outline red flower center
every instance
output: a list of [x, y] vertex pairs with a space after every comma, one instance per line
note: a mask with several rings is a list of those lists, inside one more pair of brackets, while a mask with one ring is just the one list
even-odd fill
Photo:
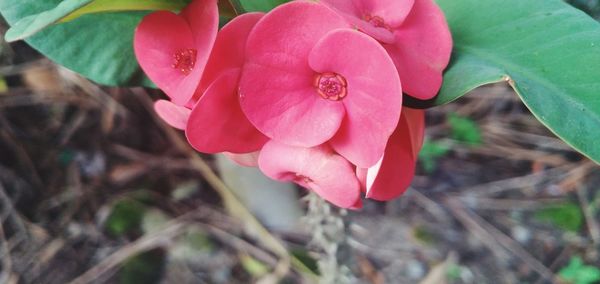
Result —
[[172, 67], [180, 71], [185, 75], [189, 75], [192, 71], [196, 63], [197, 51], [196, 49], [183, 49], [178, 51], [173, 55], [174, 61]]
[[347, 96], [347, 82], [345, 78], [340, 75], [335, 73], [328, 72], [326, 73], [318, 74], [315, 78], [314, 82], [314, 86], [317, 90], [318, 93], [322, 98], [334, 101], [339, 101]]
[[390, 26], [389, 26], [386, 24], [384, 19], [378, 16], [365, 15], [363, 18], [364, 20], [368, 22], [372, 25], [378, 28], [384, 28], [388, 30], [391, 30]]

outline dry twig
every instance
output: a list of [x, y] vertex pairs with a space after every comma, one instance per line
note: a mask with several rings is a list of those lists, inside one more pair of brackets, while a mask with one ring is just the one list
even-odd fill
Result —
[[593, 241], [596, 246], [600, 245], [600, 228], [597, 222], [592, 209], [587, 199], [587, 188], [584, 186], [579, 186], [577, 192], [578, 198], [582, 208], [590, 235]]
[[502, 251], [506, 250], [516, 256], [535, 271], [542, 277], [549, 281], [559, 281], [552, 271], [532, 256], [516, 242], [492, 225], [487, 222], [483, 219], [475, 214], [471, 214], [466, 211], [463, 205], [461, 205], [460, 201], [454, 198], [449, 198], [447, 201], [448, 206], [457, 218], [478, 238], [493, 251]]
[[[247, 227], [249, 232], [253, 235], [268, 248], [274, 252], [280, 259], [278, 264], [275, 269], [274, 274], [281, 278], [285, 276], [288, 272], [292, 263], [296, 266], [302, 262], [292, 261], [292, 258], [287, 250], [280, 240], [273, 236], [223, 182], [212, 169], [176, 132], [157, 117], [154, 113], [152, 103], [147, 93], [142, 89], [137, 88], [131, 90], [152, 115], [157, 125], [161, 126], [164, 132], [173, 145], [188, 157], [193, 168], [201, 174], [204, 178], [218, 193], [221, 197], [228, 212], [232, 215], [242, 220]], [[302, 267], [298, 267], [300, 272], [307, 272]]]

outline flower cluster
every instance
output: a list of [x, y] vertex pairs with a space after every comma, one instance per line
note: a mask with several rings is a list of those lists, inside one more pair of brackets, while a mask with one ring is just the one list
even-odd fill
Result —
[[360, 208], [362, 192], [369, 198], [385, 201], [401, 195], [409, 185], [413, 177], [417, 155], [423, 142], [424, 111], [402, 108], [403, 93], [418, 99], [432, 99], [441, 87], [443, 69], [447, 66], [452, 48], [452, 40], [444, 16], [433, 0], [328, 0], [314, 1], [300, 0], [281, 5], [268, 13], [249, 13], [238, 16], [218, 31], [218, 10], [216, 0], [195, 0], [179, 14], [164, 11], [156, 12], [144, 18], [136, 31], [134, 45], [137, 58], [144, 71], [171, 99], [156, 102], [155, 110], [168, 124], [185, 131], [188, 141], [196, 150], [206, 153], [223, 153], [244, 166], [258, 166], [265, 175], [280, 181], [292, 181], [317, 193], [335, 205], [346, 208]]

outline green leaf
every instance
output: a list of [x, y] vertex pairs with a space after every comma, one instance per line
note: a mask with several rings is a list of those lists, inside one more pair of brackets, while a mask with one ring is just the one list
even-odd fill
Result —
[[6, 32], [5, 37], [6, 41], [11, 42], [24, 39], [57, 22], [69, 14], [93, 1], [94, 0], [66, 0], [59, 3], [55, 8], [33, 15], [22, 18], [17, 22]]
[[600, 1], [596, 0], [566, 0], [566, 2], [581, 10], [582, 10], [591, 16], [595, 17], [596, 19], [600, 19]]
[[282, 4], [291, 1], [289, 0], [230, 0], [230, 1], [238, 13], [253, 12], [258, 11], [267, 12]]
[[66, 22], [80, 17], [86, 14], [105, 12], [130, 11], [174, 10], [178, 10], [186, 6], [186, 0], [64, 0], [55, 7], [37, 14], [30, 15], [19, 20], [6, 32], [4, 38], [9, 42], [25, 39], [50, 26], [60, 21]]
[[412, 236], [423, 245], [430, 245], [428, 246], [434, 245], [437, 241], [435, 234], [428, 228], [426, 226], [422, 225], [418, 225], [412, 228]]
[[160, 249], [155, 249], [134, 256], [128, 259], [123, 265], [119, 272], [119, 279], [118, 283], [125, 284], [148, 283], [148, 284], [157, 283], [161, 283], [165, 269], [166, 261], [165, 252]]
[[454, 264], [450, 264], [446, 272], [446, 276], [451, 282], [452, 283], [457, 282], [461, 279], [461, 275], [464, 268], [458, 265]]
[[60, 21], [69, 21], [86, 14], [104, 12], [127, 11], [173, 10], [178, 10], [186, 5], [186, 0], [84, 0], [64, 0], [55, 7], [36, 14], [30, 15], [23, 18], [18, 21], [9, 29], [5, 35], [5, 39], [9, 42], [25, 39], [46, 28]]
[[456, 140], [475, 146], [481, 145], [482, 141], [481, 132], [479, 127], [476, 122], [469, 118], [460, 116], [452, 112], [448, 117], [448, 122], [450, 125], [452, 132], [452, 137]]
[[240, 261], [242, 266], [251, 276], [255, 278], [259, 278], [265, 275], [269, 272], [269, 267], [265, 265], [265, 264], [254, 258], [248, 255], [241, 255], [240, 257]]
[[437, 166], [437, 159], [442, 157], [448, 154], [450, 150], [450, 147], [444, 144], [437, 142], [427, 140], [425, 141], [419, 154], [419, 160], [422, 166], [426, 173], [433, 173]]
[[5, 78], [0, 76], [0, 94], [5, 93], [7, 93], [9, 90], [8, 84]]
[[579, 206], [575, 204], [571, 203], [566, 203], [559, 205], [550, 207], [539, 210], [534, 213], [534, 218], [540, 221], [548, 223], [565, 230], [572, 232], [578, 232], [581, 228], [584, 221], [584, 217], [582, 212]]
[[[147, 12], [121, 12], [119, 13], [110, 13], [88, 14], [66, 23], [51, 26], [36, 34], [26, 40], [30, 45], [52, 60], [98, 83], [113, 86], [153, 86], [140, 69], [133, 51], [133, 36], [135, 28]], [[0, 0], [0, 12], [9, 24], [13, 25], [21, 19], [30, 15], [53, 9], [62, 1], [59, 0]]]
[[69, 21], [86, 14], [106, 12], [129, 11], [149, 11], [160, 10], [179, 11], [185, 7], [191, 0], [96, 0], [91, 3], [75, 11], [64, 18], [60, 21]]
[[290, 253], [294, 256], [294, 260], [292, 261], [296, 261], [300, 263], [307, 271], [312, 273], [316, 275], [319, 275], [319, 268], [318, 261], [313, 257], [310, 254], [305, 248], [297, 248], [295, 249], [291, 249]]
[[570, 283], [577, 284], [589, 284], [598, 283], [600, 280], [600, 269], [596, 267], [590, 266], [586, 266], [583, 261], [579, 256], [571, 257], [570, 263], [559, 271], [559, 276]]
[[131, 232], [139, 230], [141, 224], [147, 209], [144, 205], [134, 200], [128, 199], [124, 199], [114, 204], [112, 210], [105, 223], [106, 230], [113, 236], [121, 236]]
[[447, 17], [453, 36], [455, 45], [452, 62], [444, 77], [445, 81], [439, 95], [433, 104], [438, 105], [452, 101], [479, 86], [494, 82], [508, 81], [531, 111], [540, 121], [568, 143], [595, 161], [600, 162], [600, 147], [596, 146], [600, 138], [600, 99], [600, 67], [600, 24], [582, 12], [559, 0], [506, 0], [501, 2], [474, 0], [437, 0]]

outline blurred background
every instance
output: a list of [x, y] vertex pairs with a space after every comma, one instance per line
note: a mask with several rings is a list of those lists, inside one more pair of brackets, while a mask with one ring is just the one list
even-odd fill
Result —
[[[456, 103], [427, 111], [427, 140], [422, 151], [413, 187], [402, 198], [386, 203], [367, 201], [362, 212], [347, 212], [333, 208], [303, 190], [266, 179], [257, 170], [237, 167], [222, 156], [197, 155], [187, 144], [183, 135], [162, 123], [152, 111], [152, 102], [164, 95], [154, 90], [100, 87], [40, 56], [24, 43], [0, 43], [0, 283], [313, 283], [320, 282], [337, 283], [566, 283], [583, 284], [600, 283], [600, 167], [574, 151], [535, 120], [506, 84], [484, 86]], [[600, 5], [598, 0], [574, 0], [570, 3], [600, 20]], [[3, 23], [0, 27], [3, 34], [8, 27]]]

